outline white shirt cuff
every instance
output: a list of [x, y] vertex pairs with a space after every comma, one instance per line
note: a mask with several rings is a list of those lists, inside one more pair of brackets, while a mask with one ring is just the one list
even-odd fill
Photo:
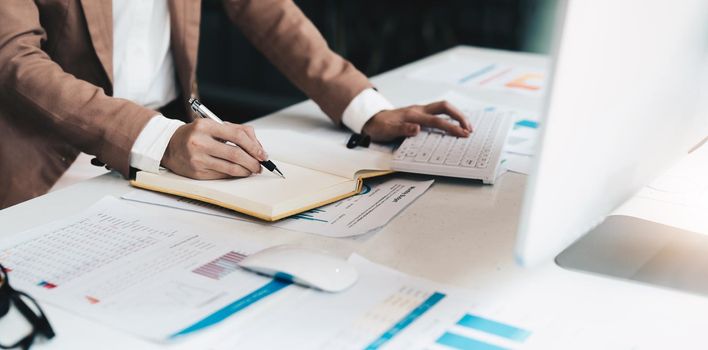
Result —
[[141, 170], [155, 173], [159, 172], [160, 163], [166, 149], [171, 138], [177, 129], [185, 123], [181, 121], [167, 118], [161, 115], [156, 115], [149, 121], [138, 136], [131, 149], [130, 166]]
[[378, 113], [384, 110], [388, 110], [396, 108], [384, 96], [372, 88], [369, 88], [364, 90], [352, 99], [352, 100], [343, 112], [342, 119], [343, 124], [356, 133], [361, 133], [363, 127], [369, 119]]

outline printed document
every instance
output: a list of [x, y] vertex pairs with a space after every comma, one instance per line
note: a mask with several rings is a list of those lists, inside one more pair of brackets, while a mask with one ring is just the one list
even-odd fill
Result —
[[545, 315], [537, 313], [530, 314], [510, 305], [495, 303], [479, 304], [471, 291], [452, 288], [405, 274], [371, 262], [358, 255], [353, 255], [349, 260], [359, 271], [360, 279], [353, 287], [341, 293], [321, 293], [313, 291], [301, 294], [296, 302], [284, 304], [216, 342], [211, 350], [242, 349], [410, 349], [480, 349], [563, 348], [557, 343], [570, 328], [554, 325], [552, 331], [549, 326], [554, 320]]
[[93, 320], [152, 340], [163, 341], [179, 338], [213, 325], [235, 314], [254, 314], [276, 294], [288, 289], [290, 283], [277, 281], [239, 269], [237, 263], [250, 253], [262, 248], [240, 240], [232, 233], [206, 234], [199, 228], [174, 218], [151, 217], [131, 203], [107, 196], [82, 213], [13, 236], [0, 244], [0, 260], [7, 269], [14, 286], [34, 296], [43, 302], [52, 304]]
[[407, 78], [415, 80], [445, 84], [457, 87], [468, 87], [497, 90], [529, 95], [541, 96], [546, 91], [546, 76], [544, 67], [535, 67], [517, 64], [512, 64], [483, 60], [473, 60], [466, 57], [450, 56], [424, 66], [408, 74]]
[[[387, 177], [389, 178], [373, 178], [365, 181], [362, 192], [352, 197], [275, 222], [265, 224], [291, 230], [321, 235], [329, 237], [348, 237], [362, 235], [379, 230], [415, 201], [433, 184], [433, 180], [421, 181]], [[123, 199], [164, 206], [241, 220], [253, 220], [244, 215], [206, 203], [184, 198], [146, 191], [137, 190], [124, 195]]]

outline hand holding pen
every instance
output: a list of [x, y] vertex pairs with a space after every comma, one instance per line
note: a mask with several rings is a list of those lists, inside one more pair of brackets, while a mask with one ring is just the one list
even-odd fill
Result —
[[[249, 126], [223, 122], [196, 100], [189, 100], [192, 106], [203, 117], [183, 126], [179, 127], [170, 140], [162, 160], [162, 165], [178, 174], [197, 179], [217, 179], [233, 177], [244, 177], [261, 172], [261, 165], [282, 175], [272, 162], [268, 161], [268, 156], [256, 138], [253, 128]], [[217, 119], [211, 118], [210, 114]]]

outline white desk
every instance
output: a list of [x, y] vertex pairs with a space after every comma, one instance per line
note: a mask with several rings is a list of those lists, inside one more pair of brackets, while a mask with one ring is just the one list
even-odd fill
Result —
[[[332, 239], [265, 226], [180, 211], [206, 230], [227, 228], [235, 233], [257, 241], [271, 244], [289, 242], [320, 247], [343, 255], [356, 252], [376, 262], [388, 265], [406, 273], [465, 288], [481, 303], [494, 301], [523, 306], [524, 312], [547, 314], [560, 325], [580, 330], [567, 339], [576, 348], [627, 348], [635, 345], [639, 348], [668, 348], [705, 347], [708, 342], [703, 335], [708, 319], [708, 299], [668, 290], [564, 270], [551, 263], [529, 270], [516, 266], [512, 254], [526, 176], [507, 173], [493, 186], [485, 186], [459, 180], [438, 178], [433, 188], [375, 236], [363, 241]], [[106, 195], [119, 196], [131, 190], [127, 182], [115, 174], [108, 174], [0, 211], [1, 238], [79, 211]], [[496, 60], [542, 66], [547, 62], [543, 56], [459, 47], [383, 74], [372, 80], [396, 105], [409, 104], [441, 94], [451, 88], [442, 84], [425, 84], [404, 78], [407, 72], [448, 55], [476, 57], [484, 56]], [[40, 348], [55, 349], [113, 349], [164, 348], [78, 317], [58, 308], [45, 305], [45, 309], [58, 335], [53, 341]], [[252, 122], [255, 127], [273, 125], [299, 130], [330, 125], [326, 118], [312, 102], [305, 102]], [[477, 91], [477, 98], [535, 110], [540, 104], [536, 98], [508, 93]], [[175, 215], [172, 209], [145, 205], [145, 211], [156, 215]], [[204, 348], [203, 338], [176, 346], [187, 348]]]

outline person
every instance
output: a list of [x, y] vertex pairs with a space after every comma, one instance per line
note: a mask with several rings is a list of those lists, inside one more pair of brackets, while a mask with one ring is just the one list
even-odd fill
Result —
[[[178, 174], [197, 179], [211, 179], [247, 176], [261, 171], [259, 161], [268, 158], [251, 127], [232, 123], [222, 125], [193, 115], [184, 101], [198, 95], [196, 74], [201, 2], [197, 0], [124, 0], [102, 1], [68, 0], [2, 0], [0, 4], [0, 200], [1, 209], [47, 192], [82, 151], [93, 156], [128, 178], [131, 168], [156, 172], [161, 165]], [[224, 0], [223, 5], [228, 16], [251, 43], [291, 81], [318, 105], [335, 123], [369, 135], [376, 142], [417, 134], [422, 126], [435, 127], [461, 137], [468, 136], [472, 129], [459, 111], [445, 101], [425, 105], [394, 108], [352, 64], [330, 50], [322, 35], [291, 0]], [[457, 122], [446, 121], [437, 114], [446, 114]], [[230, 141], [239, 147], [227, 146], [223, 141]]]

